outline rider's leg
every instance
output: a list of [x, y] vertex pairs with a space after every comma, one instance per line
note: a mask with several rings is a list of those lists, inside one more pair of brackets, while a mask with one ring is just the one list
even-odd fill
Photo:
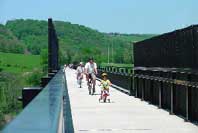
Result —
[[86, 74], [86, 79], [88, 87], [89, 85], [89, 76], [90, 75]]
[[92, 74], [92, 78], [93, 86], [93, 93], [95, 93], [95, 88], [96, 82], [96, 78], [95, 74]]
[[102, 89], [101, 92], [100, 99], [102, 99], [103, 91]]
[[80, 76], [79, 80], [80, 78], [80, 89], [82, 86], [83, 74], [81, 72]]
[[89, 74], [88, 77], [88, 86], [91, 86], [92, 80], [91, 74]]
[[80, 88], [82, 88], [82, 79], [80, 77], [79, 82]]
[[78, 72], [76, 79], [77, 79], [77, 84], [80, 85], [80, 80], [79, 76], [80, 76]]
[[89, 73], [87, 76], [87, 83], [89, 94], [90, 96], [91, 94], [91, 75]]
[[95, 90], [96, 80], [93, 80], [93, 92], [95, 92]]

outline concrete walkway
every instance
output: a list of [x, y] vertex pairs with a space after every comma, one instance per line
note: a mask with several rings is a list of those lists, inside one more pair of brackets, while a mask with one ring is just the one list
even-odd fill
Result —
[[[66, 75], [69, 95], [73, 120], [74, 131], [78, 133], [79, 132], [91, 132], [98, 133], [96, 132], [113, 133], [198, 133], [198, 126], [191, 124], [193, 123], [186, 122], [181, 118], [174, 115], [169, 115], [169, 112], [158, 108], [145, 102], [140, 101], [140, 99], [129, 96], [118, 91], [110, 87], [111, 97], [111, 103], [99, 103], [98, 98], [99, 100], [99, 95], [88, 95], [88, 91], [87, 86], [84, 79], [82, 87], [81, 89], [77, 84], [75, 71], [71, 69], [67, 68], [66, 71]], [[97, 84], [96, 94], [99, 94], [100, 89]]]

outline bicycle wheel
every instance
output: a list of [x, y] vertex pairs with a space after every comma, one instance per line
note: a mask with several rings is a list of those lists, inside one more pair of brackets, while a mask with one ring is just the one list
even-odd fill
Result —
[[82, 79], [79, 79], [79, 83], [81, 89], [82, 87]]
[[91, 86], [89, 82], [88, 87], [89, 95], [93, 94], [91, 92]]
[[106, 102], [107, 97], [105, 95], [103, 101]]

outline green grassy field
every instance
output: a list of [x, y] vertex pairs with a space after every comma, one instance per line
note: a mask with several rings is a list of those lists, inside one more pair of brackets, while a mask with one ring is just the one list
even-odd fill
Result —
[[0, 52], [0, 69], [2, 69], [2, 71], [15, 73], [19, 73], [31, 71], [36, 68], [41, 68], [40, 61], [40, 56], [38, 55], [30, 55], [18, 54], [8, 53], [4, 53]]
[[133, 64], [125, 64], [111, 63], [107, 64], [109, 63], [102, 63], [101, 66], [108, 66], [121, 67], [133, 67]]

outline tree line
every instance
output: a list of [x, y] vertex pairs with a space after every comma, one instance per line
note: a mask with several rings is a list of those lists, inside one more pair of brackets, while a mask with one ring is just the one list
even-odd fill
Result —
[[[72, 24], [69, 22], [58, 21], [54, 21], [56, 31], [59, 39], [60, 49], [61, 61], [65, 63], [69, 63], [82, 60], [86, 61], [89, 56], [94, 56], [99, 63], [108, 61], [108, 52], [109, 54], [110, 62], [119, 63], [132, 63], [132, 48], [133, 50], [132, 41], [138, 41], [154, 36], [152, 35], [130, 34], [108, 33], [102, 33], [96, 30], [80, 25], [76, 24]], [[21, 19], [16, 19], [18, 20], [13, 20], [9, 21], [4, 25], [0, 25], [0, 41], [0, 51], [18, 53], [33, 54], [40, 55], [43, 49], [47, 49], [48, 40], [47, 35], [48, 37], [48, 28], [47, 21], [32, 20], [30, 19], [25, 20]]]

